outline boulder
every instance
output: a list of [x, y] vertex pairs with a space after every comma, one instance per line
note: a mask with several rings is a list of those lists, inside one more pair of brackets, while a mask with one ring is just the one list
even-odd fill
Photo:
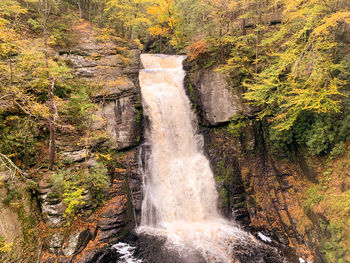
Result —
[[85, 149], [80, 149], [82, 150], [78, 150], [69, 152], [65, 152], [61, 153], [61, 158], [62, 158], [64, 163], [69, 164], [75, 162], [79, 162], [84, 161], [87, 155], [87, 150]]
[[231, 87], [224, 73], [220, 72], [215, 68], [195, 72], [189, 74], [190, 81], [197, 94], [198, 103], [201, 109], [202, 120], [203, 124], [216, 125], [230, 121], [231, 118], [238, 114], [249, 114], [250, 110], [248, 107], [243, 104], [243, 101], [241, 96], [242, 92], [239, 88]]
[[55, 254], [59, 251], [62, 246], [64, 240], [64, 236], [60, 233], [55, 233], [49, 238], [48, 245], [48, 251], [51, 253]]
[[89, 229], [88, 228], [80, 232], [70, 235], [67, 245], [64, 247], [63, 247], [62, 251], [65, 256], [72, 256], [78, 252], [79, 251], [83, 249], [92, 238], [92, 235]]

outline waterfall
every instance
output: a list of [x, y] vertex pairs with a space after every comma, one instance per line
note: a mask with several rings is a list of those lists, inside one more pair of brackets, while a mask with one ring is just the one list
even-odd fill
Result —
[[143, 186], [144, 190], [141, 225], [136, 231], [153, 235], [166, 236], [169, 247], [179, 250], [183, 249], [199, 251], [208, 262], [233, 262], [231, 243], [248, 238], [252, 242], [256, 242], [254, 238], [245, 233], [232, 223], [223, 219], [217, 210], [217, 203], [218, 195], [216, 190], [214, 177], [208, 160], [203, 153], [203, 137], [197, 133], [196, 117], [192, 111], [190, 101], [186, 95], [183, 83], [185, 75], [182, 64], [185, 56], [142, 54], [141, 59], [144, 69], [140, 70], [139, 76], [144, 114], [149, 126], [145, 133], [146, 140], [145, 144], [150, 149], [143, 170]]

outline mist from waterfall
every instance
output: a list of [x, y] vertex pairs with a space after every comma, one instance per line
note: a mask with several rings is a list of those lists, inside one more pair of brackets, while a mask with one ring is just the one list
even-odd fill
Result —
[[184, 250], [198, 251], [209, 262], [234, 262], [232, 255], [232, 243], [238, 240], [248, 239], [252, 242], [257, 242], [254, 238], [244, 232], [232, 223], [227, 221], [220, 216], [217, 209], [217, 203], [218, 195], [216, 190], [214, 177], [208, 160], [203, 153], [203, 137], [197, 133], [196, 119], [192, 110], [190, 101], [186, 95], [184, 87], [184, 80], [185, 74], [182, 63], [186, 56], [143, 54], [141, 58], [144, 69], [140, 70], [139, 76], [144, 114], [148, 124], [145, 134], [146, 141], [144, 146], [149, 148], [143, 168], [143, 196], [141, 225], [136, 231], [154, 235], [165, 236], [169, 247], [179, 251]]

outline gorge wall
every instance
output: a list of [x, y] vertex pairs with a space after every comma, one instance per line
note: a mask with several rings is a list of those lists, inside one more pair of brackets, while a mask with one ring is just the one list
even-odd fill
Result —
[[214, 68], [201, 70], [197, 70], [186, 62], [184, 67], [188, 68], [187, 89], [201, 125], [201, 131], [205, 139], [205, 148], [215, 174], [219, 196], [219, 205], [224, 215], [238, 222], [258, 236], [260, 231], [271, 239], [267, 242], [276, 245], [286, 254], [296, 254], [297, 256], [290, 257], [291, 263], [296, 258], [300, 257], [311, 262], [325, 262], [318, 246], [319, 242], [314, 234], [320, 229], [316, 219], [311, 224], [303, 203], [303, 191], [312, 177], [311, 170], [302, 155], [298, 157], [297, 162], [292, 162], [272, 154], [266, 139], [266, 124], [256, 117], [257, 109], [246, 103], [242, 97], [243, 91], [233, 86], [230, 82], [228, 76]]
[[[92, 99], [96, 109], [90, 120], [89, 129], [83, 134], [59, 133], [57, 142], [58, 158], [64, 167], [71, 170], [82, 170], [90, 172], [99, 169], [110, 177], [110, 185], [104, 194], [104, 202], [96, 204], [91, 189], [85, 189], [81, 194], [82, 200], [71, 222], [67, 216], [67, 204], [57, 193], [49, 171], [42, 169], [36, 178], [38, 186], [32, 189], [31, 197], [24, 196], [22, 200], [34, 200], [32, 212], [27, 209], [27, 213], [32, 214], [37, 218], [39, 233], [35, 240], [42, 250], [33, 252], [37, 257], [41, 257], [43, 262], [109, 262], [117, 259], [118, 255], [110, 253], [112, 245], [121, 240], [140, 222], [142, 194], [142, 180], [139, 171], [140, 154], [145, 150], [139, 148], [143, 140], [142, 129], [148, 122], [142, 117], [141, 98], [138, 77], [140, 66], [140, 52], [137, 48], [128, 46], [126, 51], [111, 41], [98, 41], [91, 24], [83, 23], [75, 28], [79, 36], [79, 43], [70, 50], [61, 50], [59, 56], [69, 61], [76, 75], [101, 87]], [[214, 68], [197, 70], [193, 64], [185, 60], [184, 67], [187, 71], [185, 85], [200, 125], [200, 132], [204, 137], [204, 148], [214, 173], [219, 194], [219, 206], [222, 213], [228, 218], [236, 221], [259, 238], [262, 234], [266, 242], [280, 249], [293, 260], [300, 256], [313, 262], [325, 262], [318, 248], [317, 232], [321, 232], [318, 219], [323, 215], [307, 214], [302, 203], [302, 188], [308, 184], [310, 175], [305, 160], [300, 156], [298, 164], [280, 160], [269, 153], [269, 147], [265, 141], [265, 124], [255, 117], [257, 110], [247, 105], [242, 98], [243, 91], [232, 86], [225, 75]], [[12, 232], [14, 236], [7, 238], [12, 242], [16, 242], [23, 237], [23, 231], [12, 231], [22, 224], [18, 216], [1, 207], [2, 211], [0, 219], [0, 234]], [[32, 262], [23, 256], [20, 261], [11, 255], [6, 255], [1, 259], [6, 262]], [[21, 251], [16, 255], [24, 255], [26, 251]], [[81, 144], [87, 137], [88, 143]], [[108, 169], [100, 169], [102, 164]]]

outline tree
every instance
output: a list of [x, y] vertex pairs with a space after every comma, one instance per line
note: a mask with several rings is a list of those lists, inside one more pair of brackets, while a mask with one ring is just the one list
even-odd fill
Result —
[[12, 25], [12, 28], [6, 29], [7, 35], [2, 35], [1, 50], [1, 56], [4, 61], [9, 60], [10, 62], [8, 67], [3, 64], [0, 70], [5, 74], [2, 76], [0, 97], [3, 101], [0, 106], [0, 112], [13, 111], [17, 108], [27, 116], [27, 120], [23, 123], [24, 151], [24, 161], [27, 165], [28, 155], [28, 147], [29, 129], [31, 125], [48, 126], [50, 134], [49, 152], [50, 160], [50, 169], [53, 169], [55, 154], [55, 131], [57, 124], [57, 109], [56, 105], [58, 100], [54, 95], [54, 90], [55, 86], [65, 79], [70, 77], [69, 68], [61, 62], [53, 60], [49, 53], [49, 45], [48, 21], [53, 12], [59, 5], [59, 1], [44, 0], [33, 2], [40, 13], [43, 32], [43, 36], [42, 41], [38, 40], [26, 41], [24, 40], [18, 41], [20, 38], [16, 31], [14, 20], [16, 15], [24, 13], [25, 9], [20, 8], [19, 4], [13, 1], [6, 3], [6, 10], [2, 5], [0, 8], [2, 16], [0, 18], [7, 17], [5, 25]]
[[266, 68], [252, 80], [247, 83], [248, 91], [244, 97], [256, 105], [265, 106], [260, 116], [269, 116], [276, 124], [276, 128], [280, 130], [289, 129], [301, 113], [305, 111], [318, 113], [341, 112], [341, 93], [339, 89], [344, 86], [345, 80], [338, 77], [341, 73], [345, 72], [340, 54], [343, 50], [344, 43], [336, 34], [341, 28], [350, 23], [350, 12], [345, 9], [346, 5], [341, 5], [339, 1], [315, 1], [278, 1], [283, 7], [284, 22], [277, 31], [268, 38], [262, 40], [266, 46], [272, 43], [279, 48], [269, 55], [270, 66]]
[[48, 37], [48, 21], [54, 8], [57, 8], [61, 1], [59, 0], [39, 0], [39, 11], [41, 15], [43, 32], [44, 49], [45, 59], [46, 76], [48, 83], [47, 82], [48, 88], [49, 114], [48, 122], [50, 135], [49, 150], [49, 158], [50, 160], [49, 169], [53, 170], [55, 159], [55, 122], [57, 118], [57, 108], [54, 99], [54, 95], [55, 79], [51, 76], [49, 68]]
[[147, 15], [146, 10], [152, 0], [108, 0], [106, 4], [105, 12], [107, 16], [110, 23], [115, 25], [116, 31], [121, 33], [125, 38], [132, 39], [136, 38], [143, 35], [147, 29], [150, 23], [150, 21]]
[[152, 26], [148, 29], [151, 35], [159, 38], [160, 54], [162, 51], [162, 47], [163, 37], [169, 38], [174, 45], [179, 44], [177, 37], [176, 30], [178, 20], [176, 11], [175, 10], [175, 1], [171, 0], [161, 0], [163, 1], [158, 1], [152, 5], [148, 7], [147, 12], [150, 16], [152, 20]]

